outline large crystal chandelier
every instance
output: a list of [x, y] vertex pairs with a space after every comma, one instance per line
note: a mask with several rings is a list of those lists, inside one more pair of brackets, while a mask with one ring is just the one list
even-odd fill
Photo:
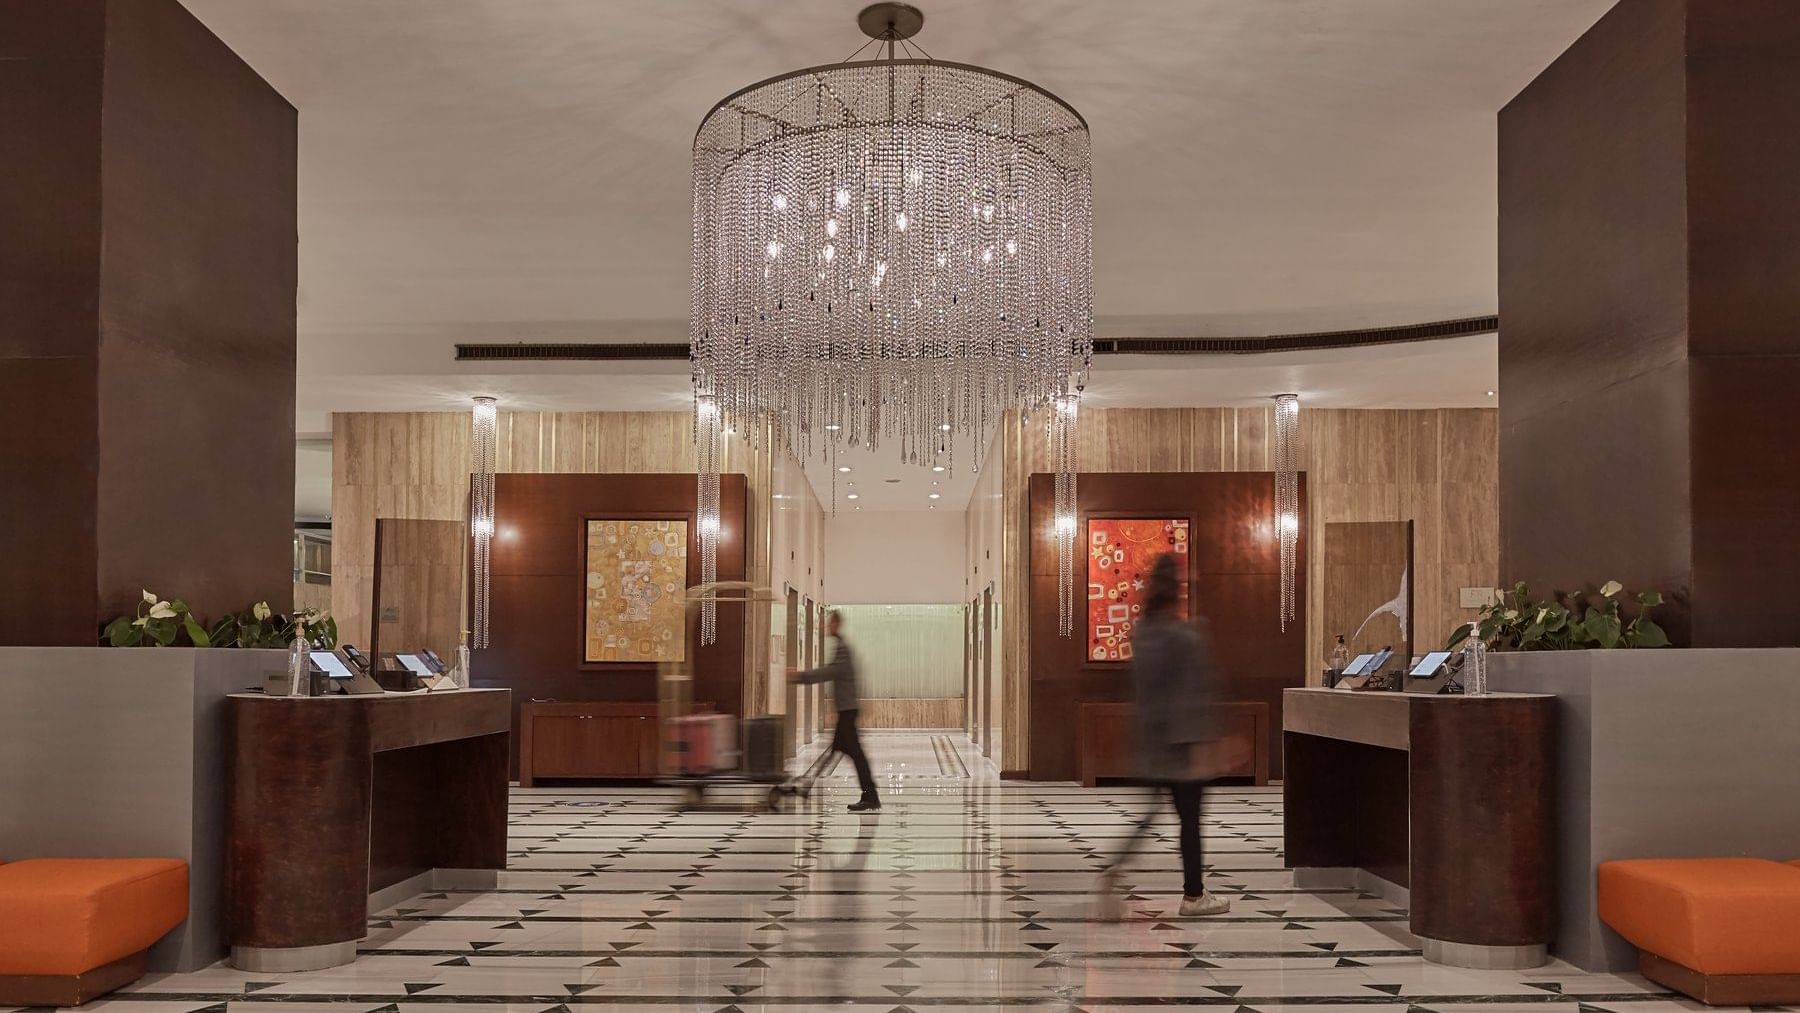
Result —
[[[724, 429], [799, 455], [828, 458], [841, 446], [874, 449], [886, 440], [907, 464], [951, 467], [960, 448], [974, 469], [1007, 410], [1050, 412], [1081, 389], [1090, 362], [1092, 245], [1090, 142], [1086, 122], [1069, 104], [1031, 83], [983, 68], [935, 60], [908, 41], [923, 26], [923, 14], [906, 4], [880, 3], [862, 10], [858, 20], [876, 56], [788, 72], [745, 88], [720, 101], [705, 117], [694, 140], [691, 347], [697, 438]], [[717, 515], [717, 455], [701, 449], [700, 517]], [[1071, 498], [1075, 460], [1072, 451], [1058, 455], [1059, 487]]]

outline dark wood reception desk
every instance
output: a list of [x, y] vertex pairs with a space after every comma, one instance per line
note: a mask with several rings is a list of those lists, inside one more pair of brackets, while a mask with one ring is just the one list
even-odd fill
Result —
[[272, 972], [318, 969], [352, 961], [371, 906], [387, 906], [425, 889], [443, 888], [433, 877], [460, 876], [491, 880], [506, 865], [510, 692], [502, 689], [470, 689], [439, 693], [339, 696], [299, 699], [240, 694], [229, 697], [226, 861], [227, 935], [233, 964], [245, 970]]
[[1427, 960], [1473, 967], [1530, 967], [1544, 963], [1555, 932], [1555, 697], [1507, 693], [1476, 697], [1310, 689], [1287, 689], [1284, 711], [1286, 861], [1301, 888], [1351, 885], [1405, 904]]

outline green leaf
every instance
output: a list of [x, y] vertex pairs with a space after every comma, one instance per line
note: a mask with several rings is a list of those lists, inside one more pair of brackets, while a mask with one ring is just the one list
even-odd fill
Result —
[[141, 642], [141, 629], [134, 624], [133, 617], [121, 616], [107, 625], [103, 632], [104, 639], [113, 647], [135, 646]]
[[1465, 623], [1456, 628], [1446, 643], [1445, 650], [1455, 649], [1467, 639], [1473, 631], [1473, 624]]
[[1611, 649], [1618, 646], [1622, 633], [1620, 622], [1616, 614], [1607, 613], [1590, 606], [1584, 618], [1583, 624], [1597, 645], [1604, 649]]
[[1643, 648], [1657, 648], [1670, 646], [1670, 642], [1665, 631], [1656, 623], [1646, 617], [1641, 617], [1633, 623], [1635, 630], [1633, 641], [1633, 646]]
[[1520, 633], [1520, 645], [1528, 645], [1537, 643], [1542, 639], [1545, 633], [1545, 628], [1542, 623], [1533, 622]]
[[338, 632], [337, 625], [334, 618], [327, 617], [313, 627], [315, 632], [314, 643], [319, 649], [326, 650], [334, 649], [337, 644]]
[[160, 646], [171, 646], [177, 637], [178, 627], [175, 621], [170, 619], [152, 619], [143, 628], [148, 635]]
[[1651, 591], [1647, 592], [1643, 592], [1638, 595], [1638, 600], [1641, 605], [1645, 607], [1654, 607], [1663, 604], [1663, 599], [1660, 592]]
[[182, 625], [194, 646], [203, 648], [211, 646], [210, 638], [206, 632], [190, 613], [183, 612], [182, 617]]

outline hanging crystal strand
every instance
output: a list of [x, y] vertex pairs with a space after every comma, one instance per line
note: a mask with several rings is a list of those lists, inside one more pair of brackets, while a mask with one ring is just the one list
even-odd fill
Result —
[[[721, 434], [720, 411], [715, 395], [698, 389], [695, 394], [694, 421], [698, 479], [697, 522], [701, 556], [701, 584], [711, 584], [717, 581], [717, 549], [720, 533], [720, 476]], [[701, 645], [713, 645], [717, 639], [717, 617], [716, 598], [709, 596], [701, 600]]]
[[1078, 526], [1076, 476], [1079, 467], [1076, 458], [1079, 392], [1071, 392], [1057, 397], [1052, 409], [1047, 412], [1052, 466], [1056, 469], [1054, 522], [1058, 561], [1059, 635], [1069, 636], [1073, 634], [1075, 605], [1074, 570], [1074, 550]]
[[1296, 564], [1300, 511], [1298, 491], [1299, 449], [1299, 400], [1296, 394], [1283, 394], [1275, 397], [1274, 444], [1275, 495], [1274, 520], [1279, 542], [1281, 575], [1279, 620], [1282, 631], [1296, 618]]
[[472, 569], [474, 581], [472, 611], [473, 646], [479, 650], [489, 647], [490, 625], [491, 541], [494, 528], [497, 400], [491, 396], [475, 397], [472, 413], [471, 448], [472, 465], [470, 511], [470, 526], [473, 539]]

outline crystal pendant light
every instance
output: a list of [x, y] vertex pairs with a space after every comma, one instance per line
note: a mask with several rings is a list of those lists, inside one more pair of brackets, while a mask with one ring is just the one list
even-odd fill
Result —
[[[771, 449], [830, 461], [838, 446], [875, 449], [886, 441], [906, 464], [953, 466], [960, 448], [974, 469], [1007, 410], [1048, 412], [1055, 430], [1060, 404], [1080, 391], [1092, 358], [1092, 238], [1090, 141], [1086, 121], [1069, 104], [1030, 82], [988, 69], [933, 59], [911, 42], [925, 17], [909, 4], [877, 3], [857, 17], [876, 55], [793, 71], [740, 89], [709, 110], [694, 139], [691, 355], [695, 396], [709, 399], [722, 424]], [[1072, 490], [1076, 462], [1072, 437], [1058, 460], [1059, 491]], [[701, 502], [717, 479], [718, 455], [701, 446]], [[1059, 540], [1059, 564], [1072, 581], [1072, 540]]]
[[[711, 584], [717, 581], [717, 549], [720, 533], [720, 460], [722, 438], [720, 416], [716, 401], [710, 393], [695, 393], [695, 440], [699, 481], [697, 517], [698, 537], [701, 549], [701, 584]], [[700, 610], [701, 642], [707, 645], [715, 643], [717, 634], [717, 598], [710, 595], [702, 598]]]
[[1050, 461], [1056, 470], [1054, 515], [1059, 574], [1059, 635], [1071, 636], [1073, 632], [1076, 601], [1074, 590], [1074, 559], [1078, 525], [1076, 494], [1076, 457], [1079, 404], [1079, 393], [1072, 392], [1057, 399], [1049, 420]]
[[1299, 453], [1299, 397], [1293, 393], [1275, 396], [1273, 464], [1275, 475], [1275, 491], [1274, 522], [1279, 542], [1280, 558], [1280, 594], [1279, 619], [1282, 632], [1297, 617], [1296, 566], [1300, 511], [1298, 489]]
[[473, 542], [472, 648], [483, 649], [489, 646], [490, 547], [494, 524], [497, 400], [489, 396], [474, 397], [471, 443], [472, 466], [470, 509], [470, 526]]

